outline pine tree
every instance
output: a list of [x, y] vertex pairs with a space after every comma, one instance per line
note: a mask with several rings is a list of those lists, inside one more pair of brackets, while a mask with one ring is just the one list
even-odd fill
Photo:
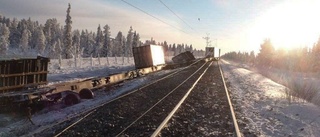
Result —
[[261, 47], [260, 52], [258, 55], [258, 59], [260, 64], [265, 66], [269, 66], [271, 65], [273, 56], [275, 52], [275, 50], [272, 44], [270, 39], [268, 39], [264, 40], [264, 43], [259, 46]]
[[123, 58], [123, 64], [124, 62], [124, 58], [126, 55], [126, 40], [125, 36], [122, 36], [122, 43], [121, 41], [122, 49], [121, 54]]
[[[87, 45], [86, 46], [87, 42], [87, 29], [86, 31], [82, 30], [81, 32], [80, 39], [80, 45], [81, 49], [86, 49]], [[85, 50], [84, 51], [83, 55], [84, 53], [84, 56], [87, 54]]]
[[57, 21], [58, 20], [54, 18], [52, 19], [48, 19], [45, 24], [43, 29], [46, 39], [46, 44], [51, 45], [56, 42], [57, 38], [61, 37], [59, 36], [60, 26]]
[[62, 51], [62, 47], [61, 44], [62, 46], [61, 41], [62, 40], [58, 39], [57, 40], [54, 47], [55, 47], [55, 51], [56, 55], [55, 58], [57, 58], [61, 57], [62, 53], [63, 55]]
[[174, 56], [178, 55], [176, 48], [175, 42], [172, 47], [172, 50], [174, 54], [173, 53]]
[[95, 41], [94, 51], [93, 55], [94, 57], [98, 57], [99, 53], [100, 55], [100, 50], [102, 49], [103, 43], [103, 36], [102, 31], [100, 25], [99, 25], [97, 29], [97, 33]]
[[126, 42], [126, 46], [125, 50], [127, 50], [125, 52], [127, 53], [125, 53], [127, 57], [132, 56], [132, 50], [133, 36], [133, 31], [132, 26], [131, 26], [128, 32], [126, 40], [127, 40]]
[[4, 24], [0, 23], [0, 51], [1, 55], [5, 55], [9, 47], [9, 39], [10, 33], [9, 28], [5, 25], [7, 24]]
[[141, 45], [140, 42], [140, 38], [139, 33], [136, 33], [136, 30], [133, 35], [133, 39], [132, 46], [135, 47], [139, 47]]
[[115, 39], [115, 45], [114, 50], [115, 56], [121, 56], [123, 53], [123, 47], [124, 45], [123, 40], [123, 36], [121, 31], [119, 31]]
[[20, 42], [20, 49], [21, 49], [23, 53], [27, 52], [29, 47], [29, 40], [30, 42], [29, 38], [31, 37], [31, 33], [28, 29], [24, 29], [22, 33], [22, 36]]
[[81, 50], [82, 52], [80, 45], [80, 34], [79, 30], [75, 30], [74, 32], [73, 39], [73, 44], [72, 48], [73, 46], [72, 51], [75, 58], [79, 58], [80, 57], [82, 53]]
[[85, 41], [86, 39], [85, 44], [84, 46], [86, 46], [82, 48], [84, 48], [84, 53], [85, 57], [89, 57], [92, 56], [94, 50], [93, 49], [95, 43], [94, 36], [95, 36], [94, 33], [90, 32], [90, 34], [86, 29], [86, 36]]
[[71, 6], [69, 2], [68, 6], [66, 18], [65, 23], [67, 24], [64, 27], [64, 44], [65, 54], [65, 58], [70, 59], [68, 58], [72, 58], [72, 51], [71, 53], [72, 47], [72, 36], [71, 32], [72, 28], [71, 24], [72, 24], [70, 13]]
[[48, 47], [48, 53], [49, 51], [48, 56], [50, 59], [56, 58], [59, 56], [56, 56], [61, 54], [57, 54], [56, 50], [57, 48], [58, 43], [59, 42], [55, 41]]
[[104, 30], [103, 32], [104, 36], [103, 47], [101, 51], [101, 55], [105, 57], [106, 57], [110, 56], [111, 52], [110, 54], [111, 48], [111, 35], [110, 28], [107, 24], [104, 26]]
[[14, 48], [18, 48], [20, 43], [21, 36], [21, 32], [19, 32], [18, 27], [18, 22], [16, 18], [14, 18], [12, 22], [9, 23], [11, 24], [9, 28], [10, 32], [10, 38], [9, 36], [10, 43], [10, 47]]
[[41, 27], [38, 27], [36, 37], [36, 44], [37, 50], [40, 55], [44, 56], [44, 52], [46, 48], [45, 40], [45, 36]]

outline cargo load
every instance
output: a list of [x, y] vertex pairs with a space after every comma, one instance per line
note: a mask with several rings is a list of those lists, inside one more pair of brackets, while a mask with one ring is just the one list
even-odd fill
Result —
[[156, 45], [144, 45], [146, 46], [134, 47], [133, 48], [133, 53], [136, 70], [137, 69], [149, 67], [165, 64], [164, 51], [162, 46]]
[[174, 63], [184, 63], [189, 62], [195, 60], [195, 58], [193, 54], [189, 51], [187, 51], [182, 53], [181, 53], [173, 57], [172, 60]]

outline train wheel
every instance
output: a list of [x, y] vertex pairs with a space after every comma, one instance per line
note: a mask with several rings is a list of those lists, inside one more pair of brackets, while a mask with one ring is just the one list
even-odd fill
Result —
[[65, 97], [64, 101], [65, 99], [65, 104], [69, 106], [76, 104], [78, 104], [80, 101], [80, 97], [76, 94], [69, 94]]
[[82, 89], [81, 89], [79, 93], [81, 99], [93, 99], [94, 98], [94, 94], [90, 89], [86, 88]]

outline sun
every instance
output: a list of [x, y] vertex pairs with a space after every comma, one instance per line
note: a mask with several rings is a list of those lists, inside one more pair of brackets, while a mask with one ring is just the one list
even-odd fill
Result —
[[274, 47], [277, 49], [281, 48], [285, 49], [289, 49], [306, 46], [310, 47], [316, 42], [320, 35], [320, 17], [319, 19], [320, 8], [317, 6], [320, 5], [320, 1], [288, 1], [271, 8], [256, 20], [251, 28], [250, 39], [257, 42], [262, 43], [265, 38], [270, 38], [272, 42]]

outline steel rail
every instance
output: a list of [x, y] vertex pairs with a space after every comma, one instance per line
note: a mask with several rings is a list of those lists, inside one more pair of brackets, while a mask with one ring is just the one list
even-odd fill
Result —
[[144, 116], [149, 112], [160, 103], [171, 94], [186, 82], [192, 77], [206, 65], [208, 63], [204, 63], [203, 65], [192, 74], [185, 80], [179, 84], [179, 85], [172, 90], [166, 95], [157, 102], [146, 111], [142, 114], [135, 120], [125, 128], [119, 133], [116, 135], [117, 137], [121, 135], [123, 133], [129, 128], [133, 125]]
[[[179, 72], [184, 70], [189, 67], [201, 61], [202, 60], [199, 60], [193, 63], [188, 66], [174, 72], [166, 76], [154, 81], [136, 89], [132, 91], [115, 98], [111, 100], [101, 104], [92, 108], [77, 114], [67, 119], [66, 119], [54, 124], [47, 128], [42, 130], [43, 131], [50, 128], [51, 127], [58, 125], [67, 121], [74, 118], [78, 117], [82, 115], [86, 115], [82, 118], [81, 118], [70, 125], [62, 130], [62, 131], [55, 135], [54, 136], [54, 137], [58, 137], [59, 136], [66, 131], [83, 120], [85, 118], [89, 116], [95, 111], [99, 108], [105, 105], [110, 103], [127, 96], [143, 89], [149, 86], [165, 79], [174, 75]], [[31, 134], [29, 133], [29, 135], [33, 135]]]
[[218, 64], [221, 75], [221, 76], [224, 86], [225, 91], [227, 96], [228, 102], [230, 109], [232, 117], [235, 130], [236, 135], [237, 137], [241, 137], [241, 133], [239, 129], [237, 121], [234, 110], [232, 104], [228, 91], [224, 78], [224, 75], [220, 65], [218, 61], [217, 64]]
[[153, 133], [151, 136], [152, 137], [156, 137], [160, 132], [163, 128], [168, 122], [172, 117], [174, 114], [185, 100], [194, 88], [199, 81], [203, 76], [208, 69], [212, 64], [212, 61], [207, 68], [205, 70], [199, 77], [192, 86], [187, 92], [184, 96], [174, 108], [168, 115], [164, 120]]

